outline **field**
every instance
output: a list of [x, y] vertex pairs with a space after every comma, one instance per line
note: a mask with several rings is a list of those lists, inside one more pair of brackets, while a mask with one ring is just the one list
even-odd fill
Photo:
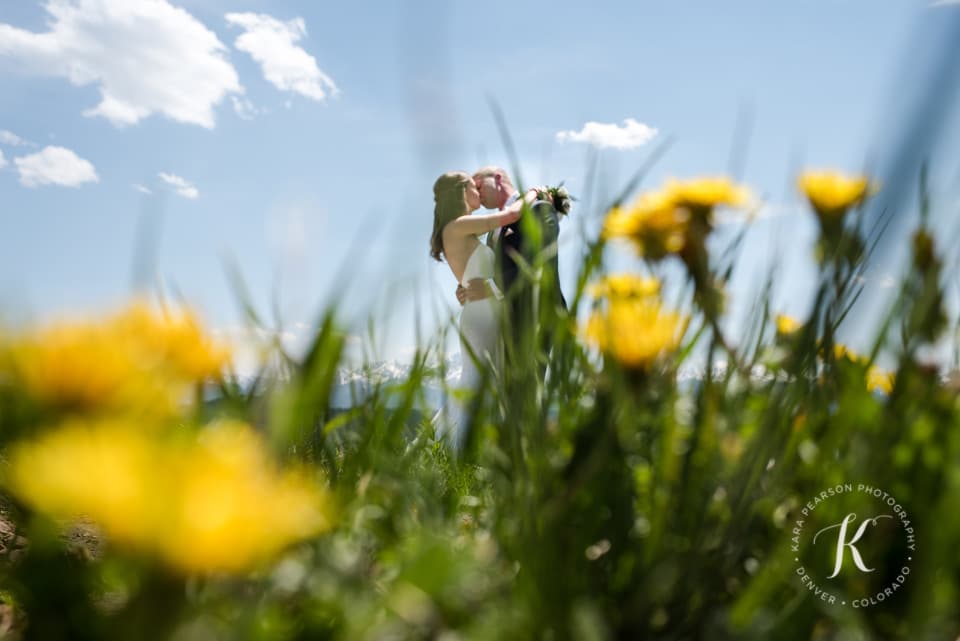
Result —
[[[587, 244], [567, 312], [541, 303], [536, 324], [511, 332], [505, 371], [491, 371], [471, 400], [468, 446], [457, 456], [439, 441], [423, 411], [425, 390], [444, 377], [435, 341], [426, 341], [404, 380], [385, 382], [344, 412], [330, 402], [347, 337], [334, 308], [317, 320], [311, 347], [301, 359], [281, 353], [253, 384], [241, 386], [231, 374], [230, 355], [188, 310], [141, 300], [94, 318], [0, 332], [0, 424], [4, 505], [0, 637], [15, 639], [543, 639], [956, 639], [960, 633], [960, 405], [956, 383], [922, 351], [955, 329], [944, 304], [944, 248], [925, 219], [892, 242], [908, 247], [911, 258], [868, 353], [855, 353], [836, 339], [862, 291], [864, 269], [891, 214], [869, 206], [885, 187], [867, 176], [808, 171], [797, 176], [797, 186], [819, 224], [817, 295], [808, 318], [785, 318], [760, 298], [743, 336], [723, 335], [730, 263], [708, 250], [717, 210], [756, 208], [750, 189], [727, 178], [691, 178], [648, 187], [639, 175], [618, 201], [603, 207], [604, 231]], [[608, 273], [604, 257], [611, 243], [628, 247], [644, 260], [644, 273]], [[704, 355], [703, 377], [680, 384], [676, 372], [696, 353]], [[679, 283], [657, 280], [666, 264], [684, 276]], [[665, 301], [666, 285], [683, 296]]]

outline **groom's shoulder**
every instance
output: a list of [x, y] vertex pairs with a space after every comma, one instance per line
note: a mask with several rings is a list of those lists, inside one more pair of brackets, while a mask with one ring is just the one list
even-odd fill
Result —
[[548, 216], [553, 217], [557, 215], [557, 212], [552, 202], [544, 199], [539, 199], [530, 204], [531, 210], [540, 217]]

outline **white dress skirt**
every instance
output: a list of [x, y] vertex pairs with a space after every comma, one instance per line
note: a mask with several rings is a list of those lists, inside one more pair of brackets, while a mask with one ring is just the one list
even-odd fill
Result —
[[[466, 432], [466, 415], [469, 410], [471, 399], [482, 379], [481, 368], [492, 363], [495, 368], [499, 368], [501, 361], [500, 318], [502, 302], [493, 296], [475, 301], [469, 301], [463, 306], [460, 319], [460, 336], [462, 368], [460, 378], [452, 386], [452, 394], [447, 396], [447, 401], [434, 417], [433, 422], [438, 439], [448, 439], [450, 445], [455, 452], [461, 451], [465, 444]], [[494, 277], [495, 256], [493, 250], [485, 244], [479, 242], [468, 259], [461, 282], [465, 288], [472, 279], [486, 279]]]

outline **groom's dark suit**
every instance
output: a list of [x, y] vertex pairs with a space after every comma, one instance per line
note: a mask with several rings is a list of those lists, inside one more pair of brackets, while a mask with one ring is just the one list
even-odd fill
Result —
[[[543, 319], [556, 319], [554, 309], [567, 307], [560, 287], [557, 250], [559, 227], [559, 214], [550, 202], [539, 200], [534, 202], [518, 221], [501, 229], [498, 241], [493, 241], [493, 233], [487, 241], [494, 247], [496, 261], [496, 283], [506, 297], [507, 333], [504, 340], [513, 342], [513, 351], [529, 349], [538, 344], [545, 354], [550, 352], [549, 334], [541, 324]], [[544, 261], [538, 284], [519, 266], [524, 263], [534, 269], [539, 260]], [[524, 344], [532, 340], [532, 344]]]

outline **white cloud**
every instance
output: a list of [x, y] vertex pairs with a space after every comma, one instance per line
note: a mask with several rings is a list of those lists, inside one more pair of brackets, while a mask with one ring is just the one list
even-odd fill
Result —
[[0, 144], [5, 144], [11, 146], [36, 146], [31, 143], [21, 138], [15, 134], [7, 130], [0, 130]]
[[227, 94], [244, 92], [236, 72], [225, 56], [227, 49], [210, 30], [185, 10], [171, 5], [167, 0], [49, 0], [45, 6], [49, 19], [49, 31], [37, 33], [0, 22], [0, 55], [12, 58], [28, 73], [66, 77], [74, 86], [97, 85], [101, 95], [101, 103], [83, 113], [88, 116], [104, 117], [116, 126], [132, 125], [153, 114], [161, 114], [175, 121], [211, 128], [215, 125], [214, 108]]
[[93, 165], [88, 161], [78, 156], [71, 150], [57, 146], [48, 146], [37, 153], [15, 158], [14, 162], [20, 175], [20, 183], [30, 188], [46, 185], [56, 185], [70, 187], [76, 187], [88, 182], [99, 182], [99, 178]]
[[141, 193], [148, 195], [151, 195], [153, 192], [148, 188], [142, 185], [138, 184], [133, 184], [133, 188]]
[[280, 90], [298, 93], [318, 101], [322, 101], [329, 95], [336, 95], [339, 91], [332, 79], [320, 70], [314, 57], [294, 44], [306, 34], [305, 21], [299, 17], [287, 22], [283, 22], [265, 14], [245, 13], [229, 13], [225, 16], [228, 23], [239, 26], [246, 31], [235, 40], [235, 48], [250, 54], [261, 67], [265, 79]]
[[174, 174], [169, 174], [161, 171], [158, 175], [164, 182], [173, 187], [176, 193], [181, 196], [188, 199], [196, 199], [199, 195], [197, 188], [189, 182], [183, 178]]
[[0, 150], [0, 168], [6, 167], [7, 163], [7, 162], [4, 157], [2, 150]]
[[235, 112], [241, 119], [250, 120], [260, 113], [260, 110], [255, 107], [251, 101], [243, 97], [231, 96], [232, 104]]
[[657, 130], [628, 117], [624, 122], [623, 126], [593, 122], [587, 122], [579, 132], [570, 130], [556, 133], [556, 139], [561, 142], [584, 142], [600, 148], [631, 149], [644, 145], [657, 135]]
[[960, 5], [960, 0], [937, 0], [928, 5], [931, 7], [937, 7], [953, 5]]

